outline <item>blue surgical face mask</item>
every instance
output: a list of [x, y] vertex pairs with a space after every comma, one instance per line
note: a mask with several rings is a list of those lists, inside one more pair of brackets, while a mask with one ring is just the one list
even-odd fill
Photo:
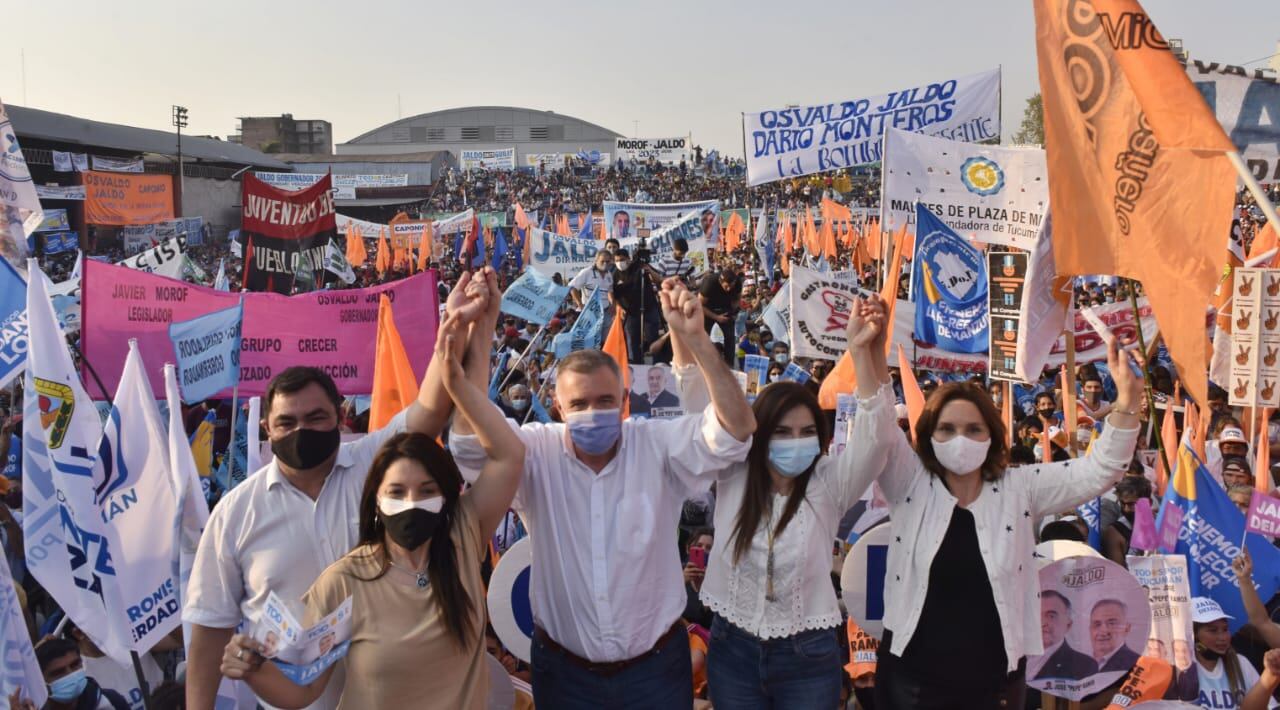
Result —
[[617, 408], [611, 409], [593, 409], [566, 414], [565, 420], [573, 443], [586, 454], [599, 456], [607, 453], [619, 439], [621, 431], [621, 410]]
[[795, 439], [774, 439], [769, 442], [768, 456], [770, 465], [780, 474], [789, 478], [798, 476], [808, 470], [820, 453], [819, 437], [811, 436]]
[[525, 398], [513, 398], [511, 401], [513, 408], [518, 411], [523, 411], [527, 408], [529, 404], [529, 400]]
[[82, 668], [49, 684], [49, 697], [58, 702], [66, 703], [76, 699], [82, 694], [87, 686], [88, 680], [85, 670]]

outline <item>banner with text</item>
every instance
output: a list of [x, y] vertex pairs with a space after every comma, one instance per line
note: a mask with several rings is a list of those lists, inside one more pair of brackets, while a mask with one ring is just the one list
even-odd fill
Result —
[[679, 164], [683, 159], [687, 163], [691, 161], [691, 140], [687, 137], [675, 137], [671, 138], [616, 138], [614, 155], [629, 164], [633, 162], [648, 162], [653, 159], [666, 164]]
[[[693, 274], [702, 273], [708, 266], [708, 250], [711, 242], [706, 234], [707, 212], [691, 212], [678, 220], [651, 232], [646, 239], [646, 247], [650, 252], [650, 263], [656, 265], [663, 257], [673, 253], [675, 239], [684, 239], [688, 245], [687, 258], [693, 263]], [[640, 246], [640, 237], [634, 236], [620, 239], [620, 247], [628, 250], [629, 254], [636, 255]]]
[[607, 237], [621, 240], [629, 237], [648, 236], [653, 232], [683, 219], [692, 213], [698, 213], [703, 235], [713, 244], [717, 241], [720, 229], [720, 204], [718, 200], [709, 200], [696, 202], [656, 204], [603, 201], [604, 222]]
[[1280, 84], [1275, 75], [1261, 68], [1254, 69], [1197, 60], [1192, 60], [1186, 67], [1192, 81], [1201, 92], [1254, 176], [1260, 183], [1280, 183]]
[[530, 268], [548, 278], [558, 273], [566, 283], [582, 270], [592, 264], [598, 251], [603, 248], [605, 242], [574, 237], [567, 237], [548, 231], [533, 227], [529, 229], [530, 248]]
[[809, 357], [837, 360], [847, 350], [846, 333], [855, 293], [845, 284], [830, 278], [825, 274], [794, 264], [791, 270], [790, 302], [790, 343], [793, 357]]
[[262, 182], [252, 175], [245, 175], [243, 179], [242, 206], [242, 236], [247, 245], [245, 255], [245, 288], [254, 291], [271, 291], [286, 294], [292, 292], [301, 254], [307, 250], [312, 264], [323, 263], [325, 247], [329, 239], [336, 238], [335, 204], [327, 175], [310, 187], [295, 191], [274, 187]]
[[1008, 245], [1029, 251], [1033, 247], [1048, 199], [1048, 182], [1044, 151], [1036, 148], [1011, 148], [964, 143], [891, 128], [885, 131], [883, 176], [882, 223], [886, 232], [915, 223], [915, 201], [921, 203], [961, 236], [990, 244]]
[[1000, 137], [1000, 70], [998, 69], [872, 97], [824, 104], [774, 109], [743, 115], [746, 142], [748, 182], [752, 186], [772, 181], [877, 162], [882, 158], [882, 133], [889, 127], [967, 142], [975, 142]]
[[502, 149], [490, 150], [460, 150], [459, 165], [463, 171], [478, 170], [514, 170], [516, 166], [515, 153], [515, 147]]
[[88, 224], [116, 226], [141, 225], [173, 219], [174, 211], [173, 178], [168, 175], [130, 175], [94, 171], [82, 172], [85, 191], [85, 217]]
[[[240, 396], [263, 395], [271, 378], [289, 366], [303, 363], [321, 368], [333, 378], [343, 394], [364, 394], [372, 391], [379, 295], [385, 293], [393, 300], [395, 318], [416, 377], [421, 378], [432, 353], [439, 316], [435, 271], [428, 271], [406, 279], [366, 289], [313, 292], [292, 297], [268, 293], [245, 293], [240, 356]], [[82, 287], [83, 301], [83, 349], [110, 393], [115, 389], [130, 338], [136, 338], [147, 362], [175, 362], [168, 326], [237, 305], [242, 296], [85, 259]], [[158, 392], [164, 385], [160, 368], [147, 373]], [[94, 396], [103, 397], [94, 385]]]
[[[339, 199], [356, 199], [356, 188], [404, 187], [408, 185], [408, 174], [332, 174], [331, 179], [335, 197]], [[299, 190], [310, 187], [324, 178], [326, 174], [308, 173], [280, 173], [258, 172], [254, 175], [264, 183], [287, 190]]]
[[37, 196], [42, 200], [65, 200], [82, 201], [86, 199], [86, 189], [83, 185], [61, 186], [35, 185]]

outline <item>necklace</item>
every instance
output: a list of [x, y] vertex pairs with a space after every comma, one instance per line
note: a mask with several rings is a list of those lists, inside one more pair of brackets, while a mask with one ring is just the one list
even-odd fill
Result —
[[767, 531], [767, 541], [768, 547], [767, 551], [766, 572], [766, 589], [765, 598], [767, 602], [776, 602], [777, 600], [774, 589], [774, 547], [775, 531], [773, 521], [773, 517], [774, 509], [771, 507]]
[[429, 581], [426, 571], [418, 572], [400, 566], [388, 557], [388, 563], [397, 569], [416, 578], [416, 586], [421, 589], [427, 588]]

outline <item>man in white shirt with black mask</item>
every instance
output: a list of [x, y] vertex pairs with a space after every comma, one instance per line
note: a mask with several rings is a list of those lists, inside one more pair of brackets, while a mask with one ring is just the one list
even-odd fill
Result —
[[[693, 695], [688, 637], [680, 619], [686, 600], [676, 535], [683, 501], [709, 489], [716, 472], [746, 459], [756, 421], [740, 386], [703, 329], [700, 299], [676, 279], [667, 279], [659, 296], [673, 336], [687, 346], [706, 377], [712, 403], [705, 411], [667, 420], [621, 419], [625, 393], [617, 362], [598, 350], [580, 350], [559, 361], [555, 404], [565, 424], [526, 424], [518, 430], [528, 450], [523, 481], [513, 504], [528, 526], [533, 548], [531, 596], [535, 625], [532, 655], [536, 706], [561, 709], [615, 707], [624, 696], [628, 707], [689, 707]], [[455, 421], [450, 445], [460, 466], [477, 469], [484, 461], [477, 439]], [[473, 341], [469, 358], [476, 358], [482, 345]]]

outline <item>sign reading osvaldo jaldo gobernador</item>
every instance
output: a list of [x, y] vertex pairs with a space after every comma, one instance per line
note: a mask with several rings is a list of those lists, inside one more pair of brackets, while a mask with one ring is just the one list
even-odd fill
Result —
[[86, 171], [83, 175], [85, 195], [85, 217], [88, 224], [114, 226], [144, 225], [174, 219], [173, 187], [172, 177], [167, 175]]

